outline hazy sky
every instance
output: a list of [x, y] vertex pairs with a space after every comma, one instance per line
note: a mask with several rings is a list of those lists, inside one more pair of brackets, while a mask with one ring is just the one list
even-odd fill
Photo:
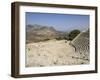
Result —
[[89, 15], [82, 15], [68, 14], [56, 14], [44, 13], [40, 13], [26, 12], [26, 25], [31, 24], [32, 25], [33, 24], [37, 24], [45, 26], [53, 26], [56, 30], [63, 31], [69, 31], [74, 29], [85, 30], [89, 27]]

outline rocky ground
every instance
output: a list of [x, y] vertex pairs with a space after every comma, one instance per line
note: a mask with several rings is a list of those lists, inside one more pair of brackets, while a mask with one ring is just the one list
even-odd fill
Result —
[[36, 67], [49, 66], [53, 66], [68, 65], [76, 65], [85, 64], [89, 64], [89, 59], [85, 59], [82, 54], [80, 54], [75, 52], [75, 48], [69, 44], [71, 42], [64, 40], [48, 40], [50, 41], [40, 42], [34, 43], [30, 43], [26, 44], [26, 67]]

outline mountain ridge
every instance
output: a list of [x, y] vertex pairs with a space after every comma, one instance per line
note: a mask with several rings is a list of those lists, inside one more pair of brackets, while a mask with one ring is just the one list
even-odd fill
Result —
[[60, 31], [57, 31], [54, 27], [50, 26], [44, 26], [36, 24], [32, 25], [26, 25], [26, 43], [32, 42], [36, 42], [48, 40], [53, 39], [59, 39], [57, 38], [61, 37], [59, 38], [64, 37], [65, 33]]

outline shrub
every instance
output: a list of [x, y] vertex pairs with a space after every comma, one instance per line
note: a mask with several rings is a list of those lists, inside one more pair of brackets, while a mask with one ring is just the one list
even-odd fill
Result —
[[57, 37], [56, 40], [62, 40], [62, 37]]
[[73, 40], [80, 32], [80, 30], [72, 30], [69, 34], [68, 36], [69, 40]]

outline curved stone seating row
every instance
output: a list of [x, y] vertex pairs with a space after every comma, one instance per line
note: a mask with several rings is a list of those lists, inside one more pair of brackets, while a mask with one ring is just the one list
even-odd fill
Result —
[[81, 53], [79, 54], [84, 54], [88, 55], [89, 51], [89, 32], [87, 31], [85, 32], [83, 32], [78, 35], [72, 42], [71, 40], [71, 44], [75, 47], [76, 52]]
[[88, 52], [89, 50], [89, 39], [88, 39], [81, 37], [80, 39], [79, 37], [77, 41], [76, 39], [73, 43], [73, 44], [76, 48], [76, 51], [83, 52]]

